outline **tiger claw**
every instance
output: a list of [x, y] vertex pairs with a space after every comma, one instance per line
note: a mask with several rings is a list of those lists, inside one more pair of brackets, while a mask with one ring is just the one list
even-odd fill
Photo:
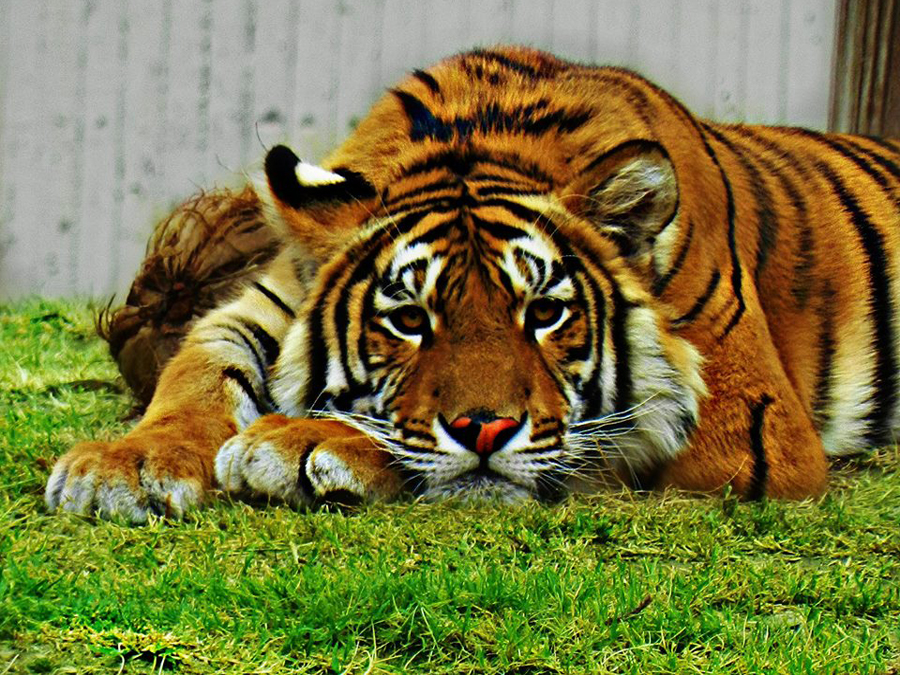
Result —
[[98, 443], [89, 443], [74, 448], [56, 463], [45, 488], [45, 503], [49, 511], [60, 510], [71, 513], [88, 516], [96, 515], [105, 519], [121, 519], [129, 523], [141, 524], [146, 523], [150, 515], [181, 518], [202, 500], [203, 489], [198, 480], [170, 476], [149, 463], [140, 451], [117, 449]]

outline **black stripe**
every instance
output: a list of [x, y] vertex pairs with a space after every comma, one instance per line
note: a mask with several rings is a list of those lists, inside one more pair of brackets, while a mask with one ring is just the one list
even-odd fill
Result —
[[[356, 382], [350, 370], [348, 358], [349, 352], [349, 335], [350, 313], [349, 302], [351, 293], [355, 287], [373, 275], [375, 262], [383, 246], [373, 246], [353, 269], [349, 277], [345, 280], [332, 310], [331, 318], [333, 322], [339, 348], [339, 361], [344, 374], [344, 379], [348, 384]], [[396, 339], [396, 335], [391, 337]]]
[[667, 150], [657, 142], [640, 139], [626, 141], [615, 146], [611, 149], [594, 158], [582, 171], [589, 172], [608, 159], [625, 151], [630, 148], [635, 148], [635, 154], [646, 153], [654, 151], [661, 153], [667, 160], [671, 161]]
[[[382, 231], [388, 231], [392, 237], [396, 237], [400, 235], [406, 234], [416, 227], [423, 219], [435, 212], [428, 208], [422, 208], [411, 212], [399, 218], [392, 217], [389, 222]], [[355, 259], [355, 256], [364, 255], [365, 247], [370, 239], [353, 248], [350, 259]], [[339, 269], [334, 276], [338, 276], [341, 272]]]
[[572, 133], [592, 118], [591, 112], [584, 110], [575, 111], [560, 109], [532, 121], [528, 120], [522, 123], [518, 130], [528, 135], [541, 135], [549, 129], [564, 133]]
[[884, 194], [890, 199], [896, 203], [896, 198], [892, 192], [891, 186], [883, 174], [878, 171], [867, 161], [857, 154], [850, 148], [828, 136], [804, 129], [796, 129], [796, 133], [826, 146], [851, 162], [878, 184]]
[[820, 324], [818, 340], [819, 358], [817, 377], [812, 407], [814, 426], [820, 433], [830, 421], [830, 413], [832, 401], [833, 375], [833, 364], [836, 351], [836, 341], [834, 320], [835, 304], [835, 290], [828, 285], [822, 295], [822, 303], [818, 310]]
[[455, 131], [453, 126], [438, 118], [415, 96], [401, 90], [393, 90], [392, 93], [398, 98], [411, 125], [409, 136], [410, 140], [417, 142], [427, 139], [431, 139], [441, 142], [449, 142], [453, 136]]
[[408, 245], [410, 248], [419, 244], [430, 244], [449, 236], [458, 223], [454, 220], [449, 220], [433, 227], [421, 235], [410, 241]]
[[738, 254], [736, 236], [736, 223], [735, 206], [732, 186], [716, 154], [709, 143], [701, 128], [697, 126], [697, 130], [700, 134], [707, 154], [718, 169], [726, 195], [726, 207], [728, 223], [728, 245], [732, 264], [731, 282], [732, 290], [738, 304], [737, 309], [722, 334], [717, 337], [718, 341], [723, 341], [741, 319], [745, 311], [745, 303], [742, 291], [742, 273]]
[[762, 399], [754, 405], [751, 411], [751, 424], [750, 433], [751, 449], [754, 456], [753, 473], [745, 498], [752, 500], [761, 499], [765, 494], [769, 468], [766, 456], [763, 439], [765, 409], [774, 401], [769, 395], [763, 395]]
[[750, 186], [756, 201], [756, 219], [758, 230], [757, 255], [754, 271], [755, 284], [758, 288], [761, 274], [777, 241], [778, 231], [778, 222], [773, 205], [772, 197], [766, 185], [764, 177], [756, 166], [748, 159], [742, 148], [738, 147], [722, 133], [707, 124], [706, 129], [715, 138], [732, 152], [750, 179]]
[[[399, 339], [396, 334], [392, 332], [379, 323], [373, 322], [371, 325], [367, 326], [367, 330], [371, 330], [380, 334], [392, 341], [395, 341]], [[364, 330], [363, 333], [364, 336]]]
[[410, 200], [429, 194], [445, 191], [454, 190], [458, 192], [460, 188], [460, 184], [459, 180], [439, 180], [439, 181], [421, 186], [415, 189], [395, 195], [391, 195], [385, 202], [385, 206], [391, 208], [396, 208], [397, 204], [403, 201]]
[[704, 292], [696, 301], [689, 311], [680, 317], [673, 320], [673, 325], [680, 326], [687, 324], [695, 320], [703, 310], [713, 295], [720, 281], [720, 273], [717, 268], [713, 273], [709, 282]]
[[900, 144], [896, 141], [875, 136], [864, 135], [863, 138], [885, 149], [894, 154], [900, 154]]
[[[534, 443], [551, 438], [558, 437], [560, 430], [558, 422], [556, 426], [550, 426], [546, 429], [536, 433], [531, 436], [530, 441]], [[553, 447], [548, 449], [554, 449]]]
[[479, 207], [499, 207], [506, 210], [516, 217], [523, 221], [534, 224], [540, 221], [546, 221], [547, 219], [541, 212], [530, 208], [514, 201], [502, 199], [492, 199], [479, 202]]
[[404, 427], [401, 427], [401, 436], [403, 440], [414, 439], [426, 440], [427, 441], [434, 442], [434, 437], [429, 433], [424, 432]]
[[[743, 149], [748, 152], [764, 167], [767, 172], [776, 177], [787, 194], [796, 213], [793, 219], [799, 230], [799, 238], [795, 247], [795, 260], [792, 280], [791, 293], [799, 309], [804, 309], [809, 299], [814, 280], [812, 273], [816, 262], [814, 229], [809, 221], [807, 200], [796, 184], [784, 171], [781, 164], [776, 163], [766, 156], [758, 153], [755, 148], [750, 148], [745, 145]], [[745, 139], [774, 153], [796, 172], [803, 181], [808, 182], [813, 180], [805, 164], [799, 160], [788, 148], [784, 148], [773, 140], [760, 136], [755, 128], [744, 126], [732, 128]]]
[[529, 232], [520, 228], [503, 223], [484, 219], [471, 214], [472, 221], [477, 227], [496, 239], [507, 241], [530, 236]]
[[398, 98], [411, 124], [409, 137], [414, 143], [430, 139], [445, 143], [455, 138], [458, 142], [464, 142], [477, 132], [487, 136], [494, 134], [515, 133], [533, 136], [541, 135], [551, 129], [561, 133], [572, 133], [586, 123], [591, 117], [590, 111], [560, 109], [540, 115], [536, 114], [548, 106], [547, 100], [540, 100], [528, 105], [504, 109], [498, 104], [492, 103], [476, 110], [471, 117], [455, 117], [447, 120], [437, 116], [421, 101], [407, 92], [393, 89], [393, 94]]
[[264, 352], [266, 365], [271, 365], [277, 360], [280, 352], [280, 346], [277, 340], [273, 337], [258, 324], [244, 320], [240, 320], [240, 323], [250, 331], [255, 339], [262, 348]]
[[662, 277], [657, 277], [652, 284], [652, 293], [658, 297], [663, 293], [669, 284], [682, 268], [685, 261], [691, 245], [694, 231], [694, 225], [693, 221], [688, 221], [688, 229], [681, 247], [673, 264]]
[[298, 483], [309, 499], [315, 498], [315, 489], [309, 477], [309, 460], [313, 451], [317, 446], [318, 442], [308, 442], [301, 452], [299, 462]]
[[829, 183], [845, 211], [849, 214], [866, 255], [866, 262], [871, 298], [870, 313], [874, 323], [875, 333], [873, 346], [876, 352], [875, 401], [868, 418], [871, 425], [866, 438], [873, 446], [890, 440], [888, 424], [896, 402], [896, 375], [897, 367], [893, 327], [894, 303], [891, 295], [887, 256], [882, 236], [867, 214], [834, 171], [824, 162], [816, 162], [816, 169]]
[[610, 276], [608, 280], [612, 286], [613, 313], [611, 319], [611, 333], [615, 354], [616, 385], [615, 410], [621, 412], [632, 405], [633, 383], [631, 369], [631, 348], [627, 330], [627, 323], [631, 304], [626, 301]]
[[[325, 388], [328, 357], [328, 350], [323, 328], [326, 297], [319, 296], [316, 300], [313, 310], [310, 314], [308, 324], [307, 349], [308, 358], [309, 378], [305, 393], [304, 408], [311, 409]], [[327, 291], [333, 288], [338, 279], [345, 270], [341, 269], [332, 273], [321, 287]]]
[[[646, 87], [652, 91], [654, 87], [651, 83], [633, 72], [620, 68], [605, 68], [594, 72], [585, 71], [580, 74], [585, 78], [592, 80], [596, 83], [604, 83], [599, 86], [618, 88], [633, 111], [647, 126], [653, 128], [661, 119], [667, 119], [657, 113], [641, 86]], [[682, 107], [683, 111], [690, 117], [689, 113]], [[663, 92], [660, 89], [657, 93]]]
[[484, 164], [508, 170], [518, 176], [541, 183], [548, 187], [555, 184], [554, 178], [545, 172], [536, 164], [515, 153], [495, 151], [488, 154], [473, 151], [469, 149], [452, 148], [438, 152], [425, 159], [401, 168], [397, 175], [411, 176], [440, 169], [453, 171], [457, 176], [468, 176], [472, 171], [475, 164]]
[[[896, 181], [900, 182], [900, 165], [880, 154], [872, 149], [868, 148], [857, 142], [846, 138], [841, 141], [846, 145], [864, 154], [870, 159], [878, 164], [884, 169], [889, 172]], [[899, 155], [896, 150], [893, 155]]]
[[504, 55], [492, 51], [480, 49], [477, 49], [464, 56], [468, 57], [473, 56], [502, 65], [504, 67], [532, 79], [542, 79], [550, 76], [558, 70], [550, 66], [550, 64], [544, 64], [543, 68], [537, 69], [529, 65], [514, 60]]
[[477, 197], [482, 198], [500, 195], [514, 195], [535, 194], [541, 192], [533, 186], [526, 186], [521, 184], [516, 186], [499, 185], [480, 188], [477, 188]]
[[[236, 326], [228, 325], [221, 328], [226, 329], [235, 334], [240, 338], [241, 342], [251, 354], [261, 378], [265, 378], [268, 370], [268, 365], [263, 355], [259, 350], [259, 345], [256, 344], [248, 337]], [[241, 320], [238, 324], [249, 328]], [[234, 343], [233, 339], [228, 341]]]
[[230, 366], [223, 369], [223, 376], [233, 380], [238, 384], [260, 413], [264, 412], [266, 409], [261, 403], [254, 389], [251, 384], [250, 380], [244, 372], [234, 366]]
[[436, 79], [428, 73], [419, 69], [413, 71], [413, 76], [427, 86], [430, 91], [435, 95], [440, 96], [441, 94], [441, 89]]
[[280, 309], [291, 318], [295, 318], [295, 312], [278, 296], [272, 291], [257, 281], [252, 284], [258, 290]]
[[791, 293], [799, 309], [804, 309], [808, 303], [814, 280], [812, 273], [816, 266], [815, 246], [813, 229], [809, 222], [802, 220], [800, 227], [799, 240], [797, 248], [797, 259], [794, 266], [793, 276], [794, 280], [791, 289]]
[[375, 316], [374, 299], [377, 290], [378, 284], [373, 282], [368, 285], [364, 292], [362, 300], [359, 319], [360, 323], [360, 328], [357, 340], [357, 355], [365, 370], [368, 375], [371, 371], [371, 361], [368, 349], [367, 334], [367, 330], [372, 327], [383, 328], [375, 322], [370, 320]]

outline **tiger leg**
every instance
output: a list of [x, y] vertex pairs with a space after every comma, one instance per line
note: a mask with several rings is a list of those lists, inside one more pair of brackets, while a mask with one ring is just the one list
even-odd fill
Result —
[[123, 518], [131, 522], [144, 522], [151, 513], [179, 517], [202, 500], [215, 483], [214, 460], [217, 449], [231, 436], [267, 411], [266, 373], [278, 354], [280, 341], [292, 320], [294, 312], [286, 303], [301, 296], [292, 270], [275, 265], [267, 276], [245, 290], [237, 300], [205, 316], [187, 336], [183, 346], [163, 370], [152, 400], [141, 422], [127, 436], [115, 441], [78, 444], [56, 462], [44, 493], [47, 507], [78, 513]]
[[[828, 465], [820, 438], [783, 369], [772, 345], [761, 346], [750, 340], [741, 343], [737, 339], [711, 355], [704, 371], [709, 393], [701, 406], [699, 427], [693, 433], [688, 448], [664, 467], [657, 481], [659, 488], [669, 485], [690, 490], [717, 492], [729, 484], [738, 495], [751, 499], [764, 497], [795, 499], [821, 494], [827, 486]], [[745, 348], [756, 358], [734, 358], [735, 351]]]
[[250, 492], [261, 496], [272, 497], [294, 505], [307, 504], [315, 500], [342, 499], [348, 497], [365, 502], [390, 500], [399, 494], [403, 486], [399, 475], [392, 466], [392, 457], [361, 432], [336, 421], [296, 418], [273, 414], [265, 416], [225, 443], [217, 455], [215, 465], [216, 476], [223, 489], [234, 492]]

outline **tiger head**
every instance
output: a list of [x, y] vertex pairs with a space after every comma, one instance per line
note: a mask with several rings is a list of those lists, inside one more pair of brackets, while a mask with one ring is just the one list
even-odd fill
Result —
[[[615, 476], [634, 477], [680, 452], [695, 426], [704, 389], [697, 350], [672, 332], [669, 311], [648, 289], [644, 270], [654, 237], [677, 216], [679, 195], [674, 169], [663, 146], [646, 138], [626, 139], [563, 184], [536, 152], [517, 154], [507, 142], [491, 148], [498, 130], [474, 127], [466, 137], [415, 139], [415, 126], [426, 114], [399, 89], [372, 114], [406, 143], [369, 148], [369, 154], [383, 152], [382, 165], [330, 163], [327, 169], [306, 164], [284, 145], [268, 152], [264, 186], [272, 218], [294, 245], [297, 271], [308, 289], [305, 308], [286, 337], [273, 379], [272, 392], [278, 407], [293, 415], [330, 414], [376, 438], [392, 453], [419, 493], [430, 496], [550, 497]], [[358, 146], [367, 136], [365, 122], [354, 137]]]

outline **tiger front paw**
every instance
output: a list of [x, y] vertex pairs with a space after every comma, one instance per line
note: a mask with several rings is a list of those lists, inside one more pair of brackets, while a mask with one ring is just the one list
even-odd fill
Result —
[[150, 514], [180, 518], [201, 501], [209, 479], [198, 454], [178, 444], [166, 444], [164, 451], [156, 446], [165, 439], [131, 439], [127, 437], [117, 442], [87, 442], [76, 445], [58, 460], [48, 480], [45, 492], [45, 503], [52, 512], [58, 509], [83, 515], [96, 515], [109, 519], [119, 518], [131, 523], [146, 523]]
[[222, 445], [216, 457], [215, 474], [221, 488], [231, 492], [247, 492], [278, 499], [295, 506], [310, 504], [315, 501], [327, 501], [351, 499], [368, 502], [391, 500], [402, 491], [402, 479], [392, 467], [392, 457], [362, 433], [339, 422], [286, 417], [282, 415], [267, 415]]

